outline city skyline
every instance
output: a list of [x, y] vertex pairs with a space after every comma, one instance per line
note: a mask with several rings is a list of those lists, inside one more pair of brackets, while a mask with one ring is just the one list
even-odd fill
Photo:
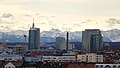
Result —
[[4, 31], [21, 30], [29, 30], [29, 28], [33, 25], [31, 25], [33, 21], [32, 20], [34, 17], [36, 26], [34, 27], [40, 28], [41, 31], [45, 30], [46, 31], [50, 30], [53, 28], [58, 29], [62, 31], [82, 31], [85, 29], [98, 29], [105, 30], [116, 29], [120, 29], [120, 17], [119, 13], [120, 11], [119, 7], [120, 5], [120, 1], [118, 0], [81, 0], [28, 0], [18, 0], [20, 1], [14, 0], [1, 0], [0, 5], [0, 23], [1, 23], [0, 27], [0, 31]]

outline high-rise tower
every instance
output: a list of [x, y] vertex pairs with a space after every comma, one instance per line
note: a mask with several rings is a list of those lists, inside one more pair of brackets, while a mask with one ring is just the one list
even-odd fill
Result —
[[102, 51], [103, 47], [103, 39], [101, 33], [102, 32], [98, 29], [86, 29], [86, 30], [82, 32], [82, 49], [87, 52], [97, 52]]
[[34, 49], [39, 49], [40, 45], [40, 29], [39, 28], [35, 28], [34, 25], [34, 18], [33, 20], [33, 26], [30, 28], [29, 33], [29, 44], [28, 49], [31, 49], [29, 50]]
[[57, 37], [56, 40], [56, 48], [59, 49], [60, 49], [61, 45], [63, 45], [64, 42], [65, 44], [65, 38], [63, 37]]

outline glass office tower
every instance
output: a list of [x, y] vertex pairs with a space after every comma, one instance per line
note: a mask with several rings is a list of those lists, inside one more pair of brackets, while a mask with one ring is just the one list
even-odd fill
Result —
[[35, 28], [34, 26], [34, 22], [33, 24], [33, 26], [34, 27], [30, 28], [29, 33], [29, 44], [28, 49], [39, 49], [40, 45], [40, 29], [39, 28]]
[[82, 47], [83, 51], [90, 52], [97, 52], [102, 51], [103, 47], [103, 39], [101, 33], [102, 32], [98, 29], [87, 29], [84, 31], [82, 31]]

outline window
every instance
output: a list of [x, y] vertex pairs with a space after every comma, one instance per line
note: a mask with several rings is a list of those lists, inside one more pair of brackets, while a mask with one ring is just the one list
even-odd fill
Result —
[[103, 65], [100, 65], [100, 68], [103, 68]]
[[120, 68], [120, 65], [117, 67]]
[[112, 68], [108, 65], [106, 65], [105, 68]]
[[89, 56], [89, 59], [92, 60], [92, 56]]
[[113, 65], [113, 68], [116, 68], [116, 65]]
[[84, 60], [84, 56], [82, 56], [82, 60]]
[[95, 65], [95, 68], [99, 68], [99, 65]]
[[4, 60], [7, 60], [7, 58], [4, 58]]

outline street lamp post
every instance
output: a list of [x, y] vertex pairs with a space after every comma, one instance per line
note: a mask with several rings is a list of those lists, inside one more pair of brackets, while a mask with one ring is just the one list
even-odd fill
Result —
[[27, 44], [26, 46], [27, 41], [26, 37], [28, 36], [24, 35], [23, 35], [25, 40], [24, 41], [24, 46], [26, 51], [27, 49]]
[[25, 44], [24, 44], [25, 46], [27, 41], [26, 38], [28, 36], [24, 35], [25, 41], [24, 39]]
[[46, 62], [43, 62], [43, 63], [40, 68], [42, 68], [44, 64], [46, 64]]

